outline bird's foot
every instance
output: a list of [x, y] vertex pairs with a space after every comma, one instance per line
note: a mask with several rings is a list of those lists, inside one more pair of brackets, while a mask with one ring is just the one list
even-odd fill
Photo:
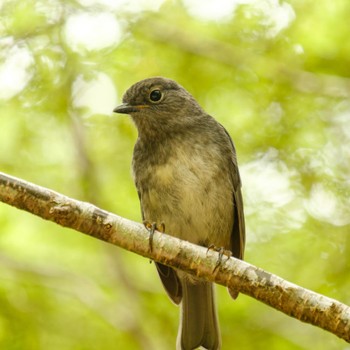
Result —
[[151, 223], [150, 221], [144, 220], [143, 223], [145, 227], [149, 232], [150, 233], [149, 240], [149, 244], [150, 250], [152, 253], [153, 247], [153, 238], [155, 230], [160, 231], [158, 232], [164, 233], [165, 231], [165, 225], [162, 221], [160, 224], [155, 223], [157, 222], [153, 222]]
[[208, 247], [207, 252], [208, 254], [209, 250], [213, 250], [219, 253], [219, 257], [217, 261], [214, 269], [213, 272], [215, 272], [218, 267], [223, 263], [223, 256], [225, 255], [227, 258], [224, 262], [229, 260], [231, 258], [232, 254], [233, 253], [229, 250], [226, 250], [222, 247], [216, 247], [216, 246], [212, 244]]

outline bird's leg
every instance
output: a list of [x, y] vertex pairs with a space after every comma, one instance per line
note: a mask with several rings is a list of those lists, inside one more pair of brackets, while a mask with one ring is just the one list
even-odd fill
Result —
[[145, 227], [149, 232], [150, 233], [149, 240], [149, 244], [150, 250], [152, 253], [153, 247], [153, 238], [155, 230], [160, 231], [158, 232], [164, 233], [165, 231], [165, 225], [162, 221], [159, 225], [155, 222], [152, 222], [152, 223], [146, 220], [144, 220], [143, 223]]
[[224, 255], [228, 257], [227, 258], [225, 261], [229, 260], [231, 258], [232, 254], [233, 253], [229, 250], [226, 250], [222, 247], [216, 247], [216, 246], [212, 244], [208, 247], [207, 252], [208, 254], [209, 250], [213, 250], [219, 253], [219, 257], [217, 261], [214, 269], [213, 272], [215, 272], [218, 267], [222, 264], [222, 259]]

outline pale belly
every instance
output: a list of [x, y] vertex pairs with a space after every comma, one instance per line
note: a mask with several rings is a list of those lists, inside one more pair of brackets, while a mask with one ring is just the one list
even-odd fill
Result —
[[233, 196], [230, 175], [213, 164], [206, 166], [203, 162], [203, 157], [193, 155], [188, 163], [175, 159], [155, 168], [147, 174], [147, 186], [140, 186], [143, 213], [145, 220], [159, 223], [164, 221], [166, 233], [191, 242], [205, 246], [213, 244], [218, 247], [224, 247], [230, 250], [230, 240], [233, 223]]

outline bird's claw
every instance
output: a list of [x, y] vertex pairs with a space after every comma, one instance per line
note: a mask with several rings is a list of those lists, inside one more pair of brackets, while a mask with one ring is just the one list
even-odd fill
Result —
[[159, 225], [155, 222], [152, 222], [152, 223], [146, 220], [144, 220], [143, 223], [145, 227], [149, 232], [150, 236], [149, 237], [149, 244], [150, 250], [152, 253], [153, 247], [153, 239], [155, 230], [160, 231], [158, 232], [164, 233], [165, 231], [165, 225], [162, 221]]
[[214, 268], [213, 272], [215, 272], [218, 267], [222, 264], [224, 255], [228, 257], [227, 258], [225, 261], [225, 262], [229, 260], [231, 258], [232, 254], [233, 253], [229, 250], [226, 250], [222, 247], [216, 247], [216, 246], [212, 244], [208, 247], [207, 252], [208, 254], [209, 250], [213, 250], [219, 253], [219, 257]]

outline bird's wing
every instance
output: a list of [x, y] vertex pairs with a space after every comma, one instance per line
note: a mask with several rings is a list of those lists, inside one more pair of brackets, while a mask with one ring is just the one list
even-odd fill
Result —
[[[231, 146], [231, 178], [233, 190], [233, 212], [234, 220], [232, 229], [231, 234], [231, 251], [234, 257], [241, 259], [243, 259], [244, 255], [245, 241], [245, 226], [243, 206], [243, 202], [241, 190], [241, 183], [234, 144], [230, 136], [224, 127], [223, 128], [230, 142]], [[236, 289], [228, 288], [229, 293], [233, 299], [237, 298], [239, 293]]]
[[233, 188], [233, 199], [234, 221], [231, 233], [231, 250], [234, 257], [241, 259], [243, 259], [244, 255], [245, 241], [245, 226], [243, 206], [243, 202], [241, 190], [241, 181], [237, 162], [235, 146], [230, 136], [224, 127], [222, 126], [230, 142], [232, 151], [231, 154], [231, 176]]
[[179, 304], [181, 302], [182, 298], [182, 288], [181, 283], [174, 269], [165, 265], [159, 263], [155, 263], [157, 268], [158, 273], [162, 283], [167, 293], [170, 298], [175, 304]]

